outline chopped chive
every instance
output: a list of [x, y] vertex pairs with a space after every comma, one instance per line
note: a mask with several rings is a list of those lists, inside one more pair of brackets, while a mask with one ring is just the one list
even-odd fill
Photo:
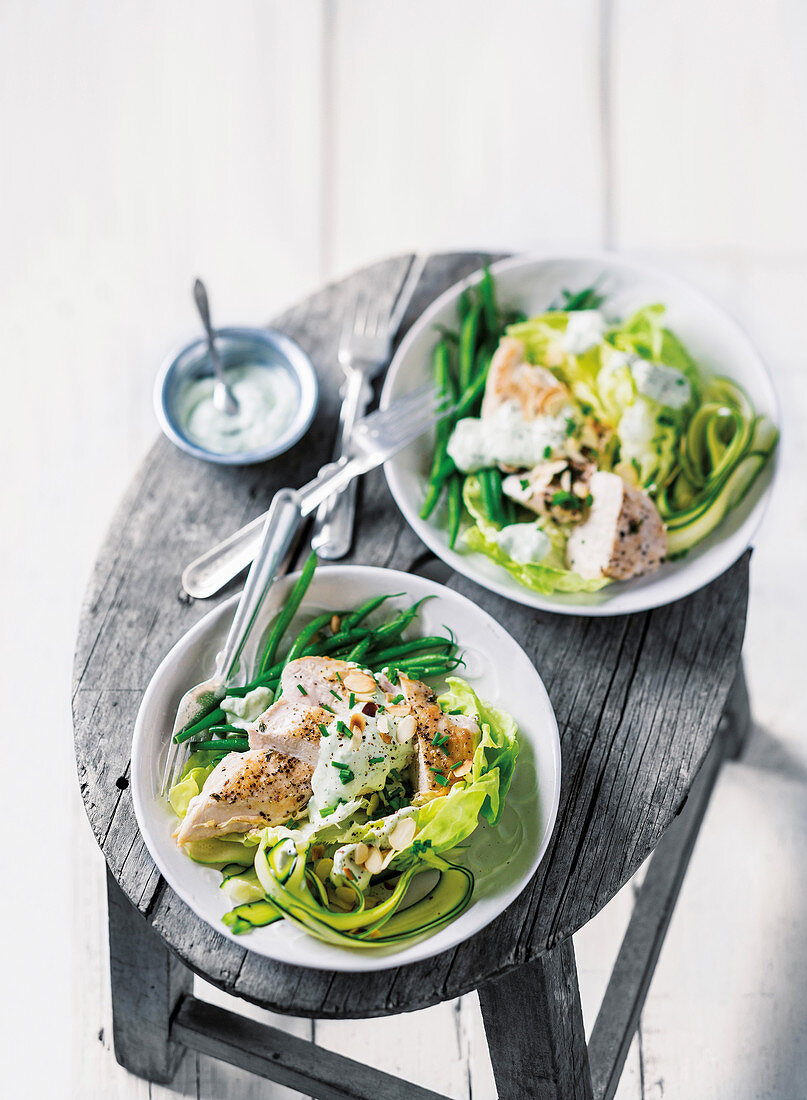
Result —
[[306, 695], [308, 694], [307, 689], [300, 683], [296, 684], [298, 690], [301, 694]]
[[442, 773], [442, 769], [431, 766], [429, 766], [429, 770], [433, 772], [434, 773]]
[[449, 785], [449, 780], [445, 776], [440, 773], [436, 773], [434, 777], [436, 782], [441, 786], [445, 787]]
[[336, 714], [335, 713], [331, 707], [324, 703], [321, 703], [321, 708], [327, 711], [332, 714]]
[[341, 782], [345, 785], [350, 782], [355, 778], [354, 772], [349, 769], [348, 770], [340, 772], [340, 776]]
[[576, 429], [575, 421], [571, 418], [567, 417], [566, 422], [565, 434], [568, 436], [572, 435]]
[[404, 701], [404, 697], [401, 693], [392, 699], [392, 705], [398, 705]]
[[328, 729], [325, 723], [320, 723], [319, 726], [322, 736], [326, 737], [329, 736]]
[[451, 710], [447, 713], [450, 715], [460, 715], [464, 713], [462, 709], [460, 708], [458, 709]]
[[342, 762], [336, 761], [332, 761], [331, 766], [340, 770], [341, 771], [350, 770], [349, 764]]
[[523, 491], [528, 491], [530, 487], [530, 483], [528, 479], [520, 479], [520, 486]]
[[338, 671], [335, 674], [336, 678], [338, 679], [340, 683], [343, 683], [341, 675]]
[[337, 728], [338, 732], [345, 736], [352, 736], [349, 729], [344, 722], [340, 720], [337, 723]]
[[543, 455], [545, 459], [550, 458], [552, 453], [552, 449], [551, 445], [547, 445], [544, 450]]
[[330, 688], [330, 692], [337, 700], [342, 701], [342, 696], [335, 690]]
[[444, 734], [440, 734], [438, 731], [435, 735], [431, 743], [435, 747], [440, 747], [448, 741], [449, 739], [448, 735]]
[[593, 496], [590, 492], [586, 497], [585, 500], [586, 506], [591, 506], [593, 502]]
[[352, 692], [350, 692], [349, 697], [349, 707], [352, 708], [355, 704], [355, 694]]
[[458, 770], [466, 761], [459, 760], [450, 765], [450, 770]]
[[385, 757], [381, 757], [376, 757], [370, 758], [369, 762], [371, 765], [380, 763], [384, 763]]
[[325, 817], [329, 816], [335, 812], [339, 803], [335, 805], [330, 807], [323, 808], [320, 812], [320, 817]]

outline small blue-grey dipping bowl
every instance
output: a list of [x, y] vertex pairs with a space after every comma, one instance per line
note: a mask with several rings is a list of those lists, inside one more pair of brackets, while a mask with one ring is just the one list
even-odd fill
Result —
[[222, 453], [211, 450], [188, 438], [178, 412], [180, 394], [186, 384], [213, 375], [206, 339], [201, 337], [168, 358], [161, 368], [155, 383], [154, 398], [155, 412], [164, 434], [178, 447], [197, 458], [220, 464], [245, 465], [266, 461], [286, 451], [301, 438], [311, 423], [317, 405], [318, 387], [316, 375], [310, 359], [297, 343], [283, 333], [271, 329], [225, 328], [216, 331], [216, 346], [225, 367], [230, 368], [248, 364], [284, 369], [295, 382], [298, 398], [293, 419], [283, 433], [262, 448], [250, 451]]

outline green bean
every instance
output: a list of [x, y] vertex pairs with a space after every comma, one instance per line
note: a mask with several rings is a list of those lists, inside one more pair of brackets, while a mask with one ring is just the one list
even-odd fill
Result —
[[483, 507], [486, 514], [491, 523], [497, 526], [501, 526], [501, 505], [500, 501], [501, 487], [500, 474], [498, 484], [495, 476], [498, 472], [491, 467], [487, 467], [478, 471], [477, 475], [481, 493]]
[[372, 639], [370, 637], [366, 637], [357, 643], [349, 652], [346, 658], [349, 661], [359, 662], [361, 659], [369, 649], [372, 643]]
[[359, 628], [354, 630], [340, 632], [318, 645], [308, 645], [304, 655], [332, 655], [344, 651], [348, 651], [373, 632], [368, 628]]
[[395, 618], [377, 629], [373, 633], [374, 640], [387, 640], [399, 636], [417, 614], [420, 607], [427, 600], [435, 597], [427, 596], [418, 601], [409, 608], [403, 611]]
[[472, 308], [462, 323], [459, 348], [459, 387], [461, 392], [467, 388], [471, 381], [474, 371], [474, 358], [476, 350], [480, 319], [482, 315], [482, 307], [477, 303]]
[[456, 645], [452, 639], [440, 636], [426, 636], [428, 637], [413, 639], [372, 654], [374, 660], [390, 661], [400, 656], [405, 656], [417, 651], [438, 648], [445, 648]]
[[175, 743], [183, 743], [202, 731], [207, 729], [214, 725], [221, 724], [226, 718], [225, 712], [219, 707], [217, 707], [207, 715], [183, 730], [174, 737]]
[[462, 477], [458, 474], [453, 474], [450, 478], [448, 484], [448, 539], [450, 548], [454, 549], [459, 532], [462, 510]]
[[494, 282], [487, 265], [483, 270], [483, 276], [478, 286], [478, 290], [486, 327], [489, 335], [498, 337], [499, 331], [499, 315], [496, 303]]
[[457, 300], [457, 307], [458, 317], [461, 324], [472, 308], [472, 302], [470, 289], [466, 287], [460, 294]]
[[243, 735], [246, 731], [241, 727], [236, 726], [229, 724], [222, 724], [209, 727], [208, 730], [210, 733], [217, 734], [237, 733]]
[[[447, 445], [453, 423], [452, 416], [446, 415], [439, 419], [435, 428], [435, 446], [426, 497], [420, 513], [422, 518], [428, 518], [438, 503], [447, 475], [456, 468], [447, 453]], [[433, 364], [436, 390], [438, 394], [447, 396], [452, 405], [456, 398], [455, 388], [449, 365], [449, 350], [445, 340], [441, 340], [435, 347], [433, 355]], [[460, 357], [460, 375], [462, 378], [464, 358], [468, 355], [462, 348], [467, 345], [467, 335], [464, 344], [461, 336]], [[478, 307], [474, 307], [465, 324], [470, 324], [474, 316], [478, 317]], [[470, 355], [474, 355], [472, 345]]]
[[460, 396], [459, 401], [454, 413], [455, 421], [472, 414], [475, 405], [484, 390], [490, 365], [490, 356], [486, 356], [486, 360], [467, 389]]
[[285, 660], [284, 665], [301, 655], [317, 634], [332, 621], [335, 612], [326, 612], [311, 621], [298, 635], [293, 643]]
[[226, 740], [198, 742], [194, 744], [194, 751], [214, 751], [221, 750], [225, 752], [237, 751], [242, 752], [249, 750], [249, 743], [247, 738], [231, 738]]
[[278, 616], [274, 624], [258, 670], [263, 674], [272, 666], [279, 645], [282, 638], [296, 613], [313, 577], [317, 564], [316, 554], [313, 550], [304, 564], [302, 571], [289, 596], [284, 607]]
[[343, 616], [341, 624], [341, 631], [345, 631], [351, 629], [355, 626], [373, 611], [383, 604], [386, 600], [399, 597], [404, 595], [404, 593], [394, 593], [371, 598], [364, 604], [354, 611], [347, 615]]

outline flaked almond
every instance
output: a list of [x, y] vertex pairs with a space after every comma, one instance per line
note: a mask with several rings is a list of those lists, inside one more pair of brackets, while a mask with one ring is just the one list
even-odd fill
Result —
[[343, 681], [344, 685], [348, 690], [358, 694], [367, 694], [374, 693], [376, 688], [375, 680], [367, 674], [358, 670], [352, 670], [344, 676]]
[[383, 743], [388, 745], [392, 744], [392, 740], [388, 733], [379, 729], [379, 735]]
[[356, 751], [360, 748], [363, 738], [362, 730], [356, 729], [353, 733], [350, 744], [352, 750]]
[[413, 716], [410, 714], [402, 718], [398, 724], [396, 733], [398, 742], [402, 744], [407, 743], [414, 736], [416, 729], [416, 722]]
[[362, 713], [354, 713], [350, 715], [349, 725], [351, 730], [355, 732], [356, 731], [363, 732], [366, 726], [366, 719]]
[[587, 488], [584, 482], [580, 481], [576, 481], [572, 486], [572, 490], [577, 496], [581, 498], [585, 498], [587, 494]]
[[359, 865], [365, 864], [370, 852], [370, 848], [362, 842], [357, 844], [354, 855], [354, 860]]
[[377, 874], [383, 869], [383, 856], [379, 849], [372, 845], [368, 850], [368, 854], [363, 863], [366, 870], [372, 874]]
[[411, 707], [407, 704], [392, 704], [385, 707], [388, 713], [396, 717], [404, 717], [411, 713]]
[[338, 615], [334, 614], [330, 622], [330, 626], [333, 634], [337, 634], [341, 627], [341, 619]]
[[391, 846], [394, 850], [401, 851], [408, 847], [414, 838], [417, 828], [415, 820], [411, 816], [400, 820], [392, 831], [389, 838]]
[[385, 714], [380, 714], [377, 719], [377, 727], [380, 732], [385, 733], [389, 733], [389, 720]]
[[560, 482], [561, 489], [565, 492], [570, 492], [571, 488], [571, 471], [567, 469], [561, 474]]
[[397, 854], [396, 849], [392, 848], [383, 853], [382, 870], [387, 868], [391, 862]]
[[459, 767], [452, 772], [455, 777], [462, 777], [469, 773], [472, 767], [472, 760], [468, 759], [462, 763]]

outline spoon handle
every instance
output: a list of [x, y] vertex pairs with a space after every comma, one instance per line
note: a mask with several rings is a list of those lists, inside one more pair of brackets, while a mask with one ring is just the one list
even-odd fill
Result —
[[205, 285], [198, 277], [195, 281], [193, 290], [195, 303], [207, 335], [210, 354], [216, 376], [220, 382], [224, 382], [223, 366], [215, 345], [214, 333], [211, 322], [209, 303]]

